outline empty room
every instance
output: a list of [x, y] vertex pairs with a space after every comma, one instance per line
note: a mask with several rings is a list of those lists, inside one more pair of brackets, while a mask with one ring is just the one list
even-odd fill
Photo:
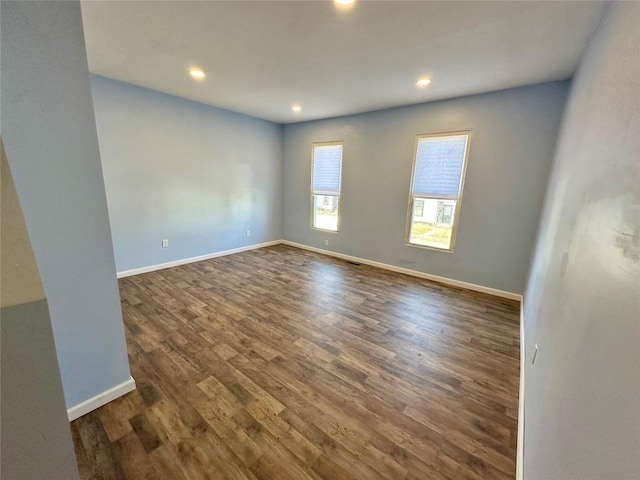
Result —
[[0, 5], [1, 234], [0, 253], [0, 477], [9, 480], [212, 479], [289, 480], [638, 480], [640, 468], [640, 2], [589, 1], [2, 1]]

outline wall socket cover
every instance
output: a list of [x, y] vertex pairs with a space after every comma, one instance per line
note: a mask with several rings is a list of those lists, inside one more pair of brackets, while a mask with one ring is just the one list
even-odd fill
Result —
[[169, 246], [169, 242], [168, 239], [163, 239], [162, 242], [162, 247], [165, 248]]

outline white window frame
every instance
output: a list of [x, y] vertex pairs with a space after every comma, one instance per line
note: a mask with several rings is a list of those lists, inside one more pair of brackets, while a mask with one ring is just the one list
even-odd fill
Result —
[[[411, 179], [409, 187], [409, 199], [406, 224], [405, 239], [405, 245], [408, 246], [448, 253], [454, 253], [456, 239], [459, 220], [459, 215], [462, 202], [466, 172], [471, 141], [472, 132], [468, 130], [445, 132], [422, 134], [417, 135], [415, 140]], [[414, 195], [413, 192], [414, 179], [416, 170], [418, 147], [420, 140], [426, 138], [437, 138], [451, 136], [460, 136], [466, 135], [467, 139], [465, 152], [462, 165], [458, 195]], [[413, 212], [415, 200], [424, 200], [455, 200], [456, 204], [455, 208], [452, 228], [451, 241], [448, 249], [432, 246], [417, 244], [410, 241]]]
[[[340, 231], [341, 215], [342, 201], [341, 203], [342, 191], [342, 171], [344, 155], [344, 142], [340, 139], [339, 141], [317, 142], [312, 142], [311, 157], [311, 173], [310, 196], [310, 228], [313, 230], [317, 230], [323, 232], [336, 234]], [[315, 148], [325, 146], [337, 146], [340, 146], [342, 152], [340, 166], [340, 190], [338, 196], [338, 212], [337, 229], [335, 230], [323, 229], [314, 225], [315, 210], [314, 207], [314, 196], [319, 194], [315, 194], [313, 189], [314, 177]], [[327, 195], [331, 197], [335, 195]]]

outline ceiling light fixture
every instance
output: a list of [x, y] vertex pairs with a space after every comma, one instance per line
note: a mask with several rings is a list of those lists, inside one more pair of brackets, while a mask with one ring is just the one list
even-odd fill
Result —
[[300, 105], [294, 104], [296, 105], [292, 105], [291, 109], [295, 112], [300, 112], [302, 108]]
[[431, 79], [427, 78], [421, 78], [416, 81], [416, 85], [419, 87], [424, 87], [430, 84], [431, 83]]
[[203, 70], [199, 68], [190, 68], [189, 70], [189, 74], [195, 79], [200, 80], [204, 79], [206, 75], [205, 74]]
[[334, 0], [336, 4], [341, 5], [350, 5], [356, 2], [354, 1], [356, 0]]

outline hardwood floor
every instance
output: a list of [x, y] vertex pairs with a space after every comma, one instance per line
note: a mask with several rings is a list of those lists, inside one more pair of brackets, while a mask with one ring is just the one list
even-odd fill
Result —
[[122, 279], [120, 287], [131, 366], [137, 390], [71, 423], [81, 479], [423, 479], [514, 479], [519, 367], [519, 303], [360, 265], [280, 245]]

